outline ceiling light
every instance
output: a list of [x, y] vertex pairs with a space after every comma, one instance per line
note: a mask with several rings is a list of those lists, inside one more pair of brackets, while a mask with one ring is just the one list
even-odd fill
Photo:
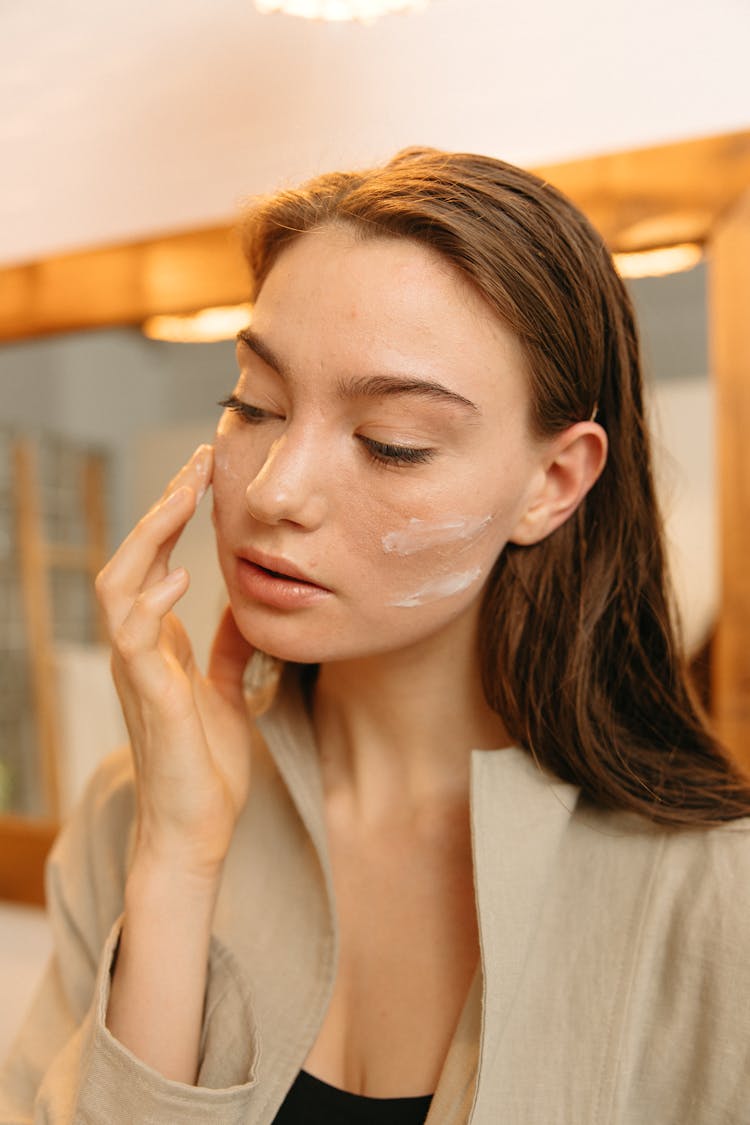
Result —
[[617, 230], [616, 236], [612, 240], [622, 252], [634, 252], [644, 247], [669, 247], [688, 242], [703, 242], [711, 229], [714, 218], [710, 211], [697, 208], [663, 211], [641, 219]]
[[158, 315], [150, 317], [142, 324], [142, 331], [147, 337], [158, 340], [181, 343], [204, 343], [233, 339], [241, 329], [247, 327], [251, 314], [251, 304], [242, 304], [207, 308], [191, 314], [181, 315]]
[[652, 276], [662, 276], [690, 270], [701, 261], [703, 254], [701, 246], [695, 243], [684, 243], [640, 251], [614, 254], [615, 266], [622, 277], [631, 279]]
[[303, 18], [333, 21], [354, 21], [371, 22], [380, 16], [394, 12], [422, 10], [427, 6], [428, 0], [256, 0], [256, 7], [262, 13], [278, 12]]

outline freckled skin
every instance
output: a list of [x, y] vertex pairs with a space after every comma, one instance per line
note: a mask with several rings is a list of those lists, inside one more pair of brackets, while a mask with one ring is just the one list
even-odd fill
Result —
[[[283, 379], [243, 344], [237, 345], [240, 377], [234, 394], [265, 412], [263, 421], [254, 424], [227, 410], [217, 430], [214, 481], [214, 517], [219, 557], [237, 623], [248, 640], [279, 658], [308, 662], [348, 659], [446, 640], [450, 633], [475, 632], [481, 592], [496, 557], [511, 537], [539, 487], [542, 449], [529, 435], [526, 381], [519, 344], [457, 273], [430, 249], [402, 240], [357, 241], [344, 229], [327, 228], [301, 237], [284, 251], [269, 274], [254, 309], [253, 329], [283, 361], [288, 376]], [[237, 555], [252, 547], [289, 560], [333, 593], [319, 604], [292, 611], [271, 608], [245, 598], [237, 582]], [[412, 397], [342, 399], [336, 384], [341, 377], [390, 374], [435, 380], [470, 399], [482, 413], [470, 417], [452, 405]], [[410, 553], [384, 550], [385, 537], [417, 520], [440, 527], [458, 516], [481, 534], [441, 537]], [[361, 439], [435, 450], [427, 462], [386, 467], [375, 462]], [[431, 588], [449, 592], [406, 606], [396, 604]], [[462, 587], [455, 575], [477, 575]]]

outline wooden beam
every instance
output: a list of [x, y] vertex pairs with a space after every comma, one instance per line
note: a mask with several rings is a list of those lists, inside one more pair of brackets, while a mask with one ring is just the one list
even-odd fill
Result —
[[[90, 588], [93, 592], [96, 577], [107, 561], [108, 555], [108, 546], [106, 500], [106, 469], [104, 456], [93, 453], [88, 455], [85, 462], [82, 495], [88, 546], [86, 565]], [[96, 625], [96, 634], [100, 643], [106, 643], [108, 639], [107, 627], [102, 607], [95, 599]]]
[[19, 440], [13, 444], [13, 470], [19, 567], [27, 637], [28, 663], [32, 689], [40, 758], [41, 776], [45, 810], [50, 817], [58, 818], [60, 814], [60, 742], [57, 697], [57, 676], [54, 662], [51, 597], [47, 578], [48, 562], [42, 531], [34, 448], [31, 440]]
[[248, 272], [231, 226], [175, 235], [150, 241], [56, 257], [0, 271], [0, 340], [20, 339], [47, 334], [96, 327], [139, 324], [151, 314], [190, 312], [208, 306], [246, 302], [249, 288]]
[[637, 250], [686, 241], [704, 242], [710, 235], [713, 226], [750, 183], [750, 132], [747, 131], [610, 154], [535, 168], [536, 172], [558, 187], [576, 203], [599, 229], [613, 250]]
[[[0, 340], [21, 339], [45, 334], [96, 327], [138, 324], [153, 314], [191, 312], [207, 306], [241, 303], [248, 299], [248, 276], [234, 228], [230, 224], [112, 247], [85, 251], [0, 270]], [[635, 250], [669, 242], [691, 240], [704, 241], [717, 220], [750, 182], [750, 131], [540, 166], [533, 170], [561, 189], [590, 217], [614, 250]]]
[[720, 608], [713, 662], [712, 703], [719, 736], [750, 770], [750, 457], [747, 450], [750, 431], [750, 193], [749, 189], [715, 227], [710, 246], [709, 273], [709, 318], [713, 371], [716, 383], [716, 427], [718, 462], [721, 582]]

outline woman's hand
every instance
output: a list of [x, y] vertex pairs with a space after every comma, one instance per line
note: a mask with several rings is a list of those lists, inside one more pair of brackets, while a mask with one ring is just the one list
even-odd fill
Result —
[[99, 575], [96, 586], [112, 642], [112, 671], [131, 741], [136, 771], [138, 826], [134, 863], [208, 880], [217, 879], [250, 785], [250, 733], [241, 680], [253, 648], [240, 634], [228, 607], [216, 635], [206, 677], [197, 668], [185, 629], [171, 611], [189, 587], [189, 576], [183, 567], [169, 572], [171, 551], [211, 480], [213, 451], [210, 445], [198, 449], [170, 484], [159, 502], [143, 517]]

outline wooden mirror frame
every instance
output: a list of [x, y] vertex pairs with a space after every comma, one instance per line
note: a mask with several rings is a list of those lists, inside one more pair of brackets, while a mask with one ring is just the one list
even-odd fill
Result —
[[[711, 260], [709, 316], [712, 351], [711, 372], [716, 384], [720, 496], [721, 603], [712, 663], [713, 718], [719, 735], [746, 765], [750, 765], [750, 577], [745, 577], [750, 549], [750, 514], [742, 509], [750, 490], [750, 461], [745, 452], [745, 434], [750, 432], [750, 253], [750, 130], [539, 167], [534, 170], [566, 193], [593, 221], [614, 251], [646, 249], [683, 241], [698, 241], [708, 248]], [[139, 324], [151, 315], [194, 311], [207, 306], [241, 303], [247, 299], [247, 274], [232, 227], [226, 226], [155, 238], [128, 245], [73, 253], [0, 270], [0, 340], [13, 341], [72, 330]], [[58, 827], [55, 822], [0, 816], [0, 898], [43, 903], [43, 862]]]

